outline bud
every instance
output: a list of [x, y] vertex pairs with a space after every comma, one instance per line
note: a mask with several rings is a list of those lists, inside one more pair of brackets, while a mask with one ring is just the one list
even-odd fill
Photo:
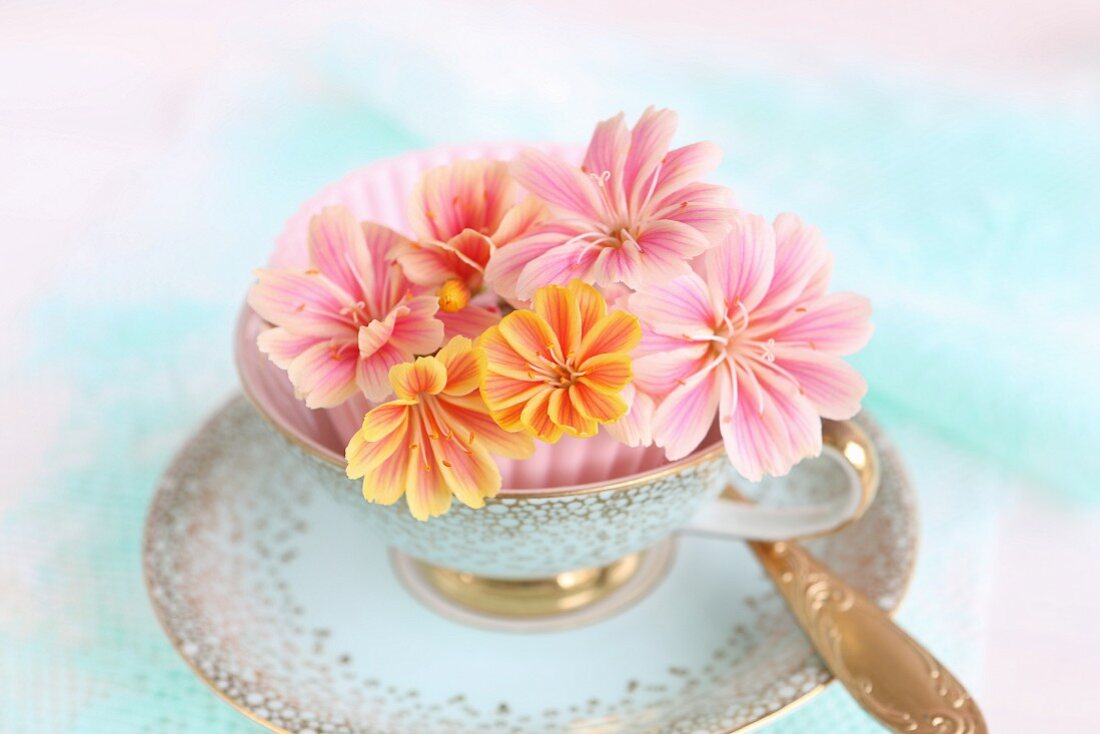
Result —
[[468, 285], [462, 280], [455, 277], [444, 282], [437, 293], [440, 310], [446, 313], [455, 313], [463, 309], [469, 302], [471, 294]]

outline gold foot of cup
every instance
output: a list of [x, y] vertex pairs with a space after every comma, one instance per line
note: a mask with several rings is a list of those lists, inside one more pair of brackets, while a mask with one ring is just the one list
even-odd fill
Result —
[[457, 620], [483, 627], [529, 631], [562, 629], [583, 625], [608, 617], [641, 599], [664, 577], [674, 552], [672, 541], [666, 540], [651, 549], [624, 557], [604, 566], [577, 569], [538, 579], [503, 579], [486, 577], [423, 563], [396, 551], [392, 551], [392, 560], [398, 577], [415, 596], [435, 610]]

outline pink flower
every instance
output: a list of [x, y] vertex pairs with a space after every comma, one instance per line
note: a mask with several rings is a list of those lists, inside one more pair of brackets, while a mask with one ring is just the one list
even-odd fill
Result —
[[620, 282], [635, 289], [645, 283], [666, 281], [689, 272], [688, 260], [716, 243], [731, 225], [730, 194], [725, 188], [696, 181], [717, 165], [721, 150], [709, 143], [697, 143], [668, 151], [677, 124], [672, 111], [648, 108], [632, 130], [627, 130], [622, 113], [597, 125], [581, 167], [577, 169], [534, 149], [525, 150], [512, 165], [512, 173], [523, 186], [549, 204], [556, 218], [495, 255], [486, 275], [496, 290], [506, 297], [527, 299], [536, 288], [549, 284], [565, 284], [576, 278], [604, 287]]
[[440, 298], [440, 317], [449, 333], [475, 337], [501, 319], [496, 295], [484, 287], [485, 271], [495, 251], [524, 235], [547, 214], [546, 207], [531, 195], [520, 201], [518, 186], [508, 173], [506, 163], [490, 160], [466, 160], [428, 170], [418, 183], [410, 198], [409, 219], [417, 241], [403, 243], [394, 253], [409, 279], [419, 285], [436, 290]]
[[395, 262], [387, 259], [386, 254], [405, 239], [384, 226], [366, 222], [360, 224], [345, 207], [328, 207], [310, 220], [308, 244], [311, 267], [305, 272], [281, 269], [257, 270], [258, 282], [249, 291], [248, 304], [263, 318], [276, 326], [259, 335], [257, 345], [278, 366], [286, 370], [297, 394], [311, 408], [336, 407], [360, 390], [373, 402], [383, 401], [390, 393], [389, 370], [394, 365], [437, 350], [443, 341], [443, 325], [435, 316], [438, 306], [435, 296], [417, 296]]
[[682, 458], [696, 448], [706, 435], [718, 411], [720, 429], [730, 461], [744, 477], [756, 481], [765, 474], [784, 475], [798, 460], [821, 452], [821, 418], [848, 419], [858, 411], [867, 386], [861, 376], [840, 358], [864, 347], [872, 332], [869, 301], [860, 296], [847, 293], [825, 294], [833, 263], [817, 228], [806, 226], [795, 215], [783, 214], [771, 226], [758, 215], [741, 215], [725, 239], [696, 262], [697, 271], [630, 296], [630, 306], [643, 322], [643, 338], [634, 362], [636, 387], [653, 396], [664, 396], [654, 415], [654, 439], [670, 459]]

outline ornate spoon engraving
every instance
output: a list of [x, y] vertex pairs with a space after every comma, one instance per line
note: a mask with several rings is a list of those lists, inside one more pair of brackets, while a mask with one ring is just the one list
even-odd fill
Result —
[[[978, 707], [962, 685], [944, 666], [892, 621], [879, 607], [847, 584], [797, 544], [753, 542], [748, 543], [781, 592], [793, 614], [827, 666], [863, 708], [896, 733], [917, 734], [985, 734], [987, 728]], [[727, 490], [727, 496], [740, 497], [732, 488]]]

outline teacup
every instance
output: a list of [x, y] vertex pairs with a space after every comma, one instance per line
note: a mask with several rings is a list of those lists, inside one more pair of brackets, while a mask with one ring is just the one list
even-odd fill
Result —
[[[455, 503], [447, 514], [422, 523], [410, 515], [402, 500], [390, 507], [366, 502], [359, 481], [346, 478], [343, 448], [368, 407], [360, 399], [332, 410], [311, 410], [295, 397], [287, 376], [256, 349], [256, 337], [267, 325], [245, 305], [236, 328], [236, 358], [243, 389], [258, 410], [311, 467], [318, 483], [345, 500], [363, 521], [365, 532], [379, 533], [393, 550], [412, 559], [433, 588], [460, 604], [494, 614], [530, 616], [569, 610], [598, 600], [629, 580], [644, 554], [678, 531], [687, 530], [747, 539], [776, 540], [808, 537], [832, 532], [859, 516], [872, 500], [878, 484], [878, 462], [873, 445], [855, 423], [824, 421], [823, 444], [844, 465], [846, 478], [826, 502], [800, 506], [766, 507], [719, 499], [725, 486], [737, 481], [716, 429], [689, 457], [669, 463], [658, 447], [628, 448], [603, 435], [539, 446], [533, 459], [499, 461], [505, 487], [480, 510]], [[517, 145], [443, 149], [407, 155], [356, 171], [306, 202], [279, 239], [273, 265], [305, 267], [305, 238], [309, 217], [328, 204], [345, 203], [357, 217], [405, 230], [404, 200], [422, 171], [459, 158], [490, 157], [507, 160], [517, 152]], [[551, 149], [562, 155], [580, 155], [572, 149]]]

